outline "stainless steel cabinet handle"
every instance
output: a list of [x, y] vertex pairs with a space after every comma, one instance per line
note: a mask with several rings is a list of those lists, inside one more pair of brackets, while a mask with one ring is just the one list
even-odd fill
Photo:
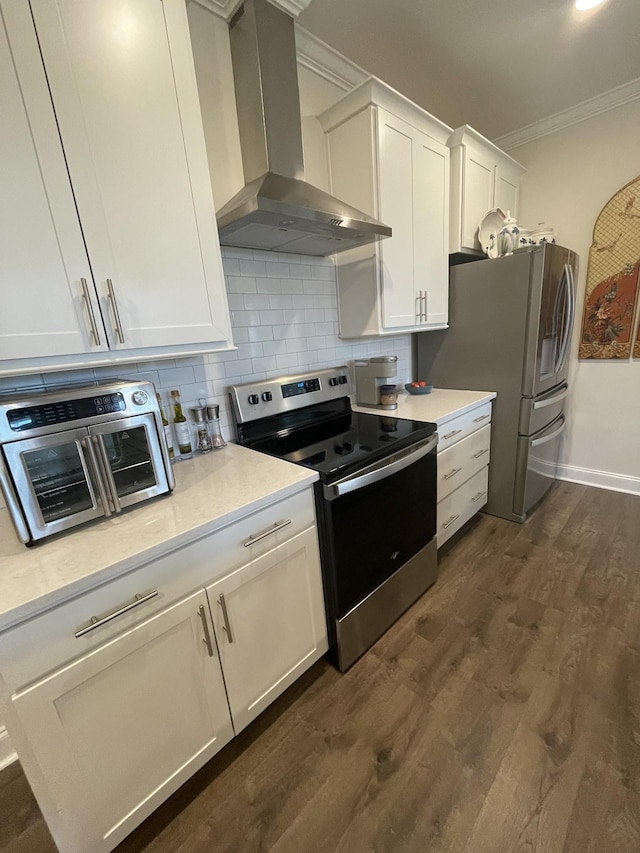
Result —
[[424, 300], [424, 305], [422, 318], [424, 322], [427, 322], [427, 295], [428, 293], [425, 289], [423, 298]]
[[449, 479], [462, 470], [462, 468], [455, 468], [445, 475], [443, 477], [444, 481]]
[[281, 529], [292, 523], [290, 519], [285, 519], [279, 522], [275, 522], [272, 526], [257, 534], [251, 535], [243, 542], [244, 547], [248, 547], [266, 537], [275, 533]]
[[89, 624], [75, 633], [75, 637], [78, 638], [114, 619], [157, 596], [159, 591], [156, 589], [145, 595], [136, 594], [133, 601], [123, 606], [103, 617], [99, 618], [95, 616], [91, 617]]
[[478, 458], [485, 454], [489, 451], [489, 448], [485, 448], [473, 454], [473, 458]]
[[461, 428], [448, 433], [443, 436], [443, 440], [446, 440], [462, 432]]
[[119, 315], [115, 293], [112, 281], [111, 279], [107, 279], [108, 298], [111, 304], [114, 320], [114, 330], [120, 343], [124, 344], [125, 340]]
[[204, 635], [203, 641], [207, 647], [208, 653], [210, 657], [214, 657], [214, 651], [206, 615], [205, 609], [203, 605], [199, 605], [198, 613], [202, 622]]
[[484, 415], [474, 418], [472, 422], [477, 423], [489, 418], [490, 418], [490, 414], [484, 414]]
[[458, 513], [457, 515], [451, 516], [447, 521], [442, 524], [443, 529], [446, 529], [452, 524], [460, 517]]
[[80, 278], [83, 296], [82, 297], [86, 307], [90, 324], [90, 330], [96, 346], [100, 346], [100, 341], [98, 329], [95, 319], [89, 293], [87, 282], [85, 278]]
[[221, 607], [223, 619], [223, 629], [227, 635], [229, 643], [233, 643], [234, 641], [232, 635], [228, 614], [225, 598], [224, 599], [224, 594], [219, 594], [217, 601], [219, 606]]
[[480, 492], [471, 498], [472, 502], [476, 502], [483, 497], [486, 493], [484, 492]]

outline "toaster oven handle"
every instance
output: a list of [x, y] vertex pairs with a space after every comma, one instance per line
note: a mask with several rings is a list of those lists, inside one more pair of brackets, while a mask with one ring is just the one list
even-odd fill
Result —
[[8, 510], [15, 527], [19, 539], [25, 544], [29, 543], [32, 538], [28, 529], [20, 507], [20, 505], [5, 467], [1, 451], [0, 452], [0, 492], [3, 496]]
[[105, 516], [110, 516], [112, 513], [112, 507], [103, 481], [103, 477], [100, 474], [100, 468], [92, 443], [88, 437], [80, 440], [81, 448], [86, 451], [85, 459], [88, 464], [87, 468], [91, 476], [92, 482], [97, 489]]
[[96, 434], [92, 434], [91, 439], [97, 449], [96, 455], [101, 475], [104, 482], [107, 488], [112, 508], [116, 513], [122, 510], [115, 482], [113, 478], [103, 437], [100, 433]]

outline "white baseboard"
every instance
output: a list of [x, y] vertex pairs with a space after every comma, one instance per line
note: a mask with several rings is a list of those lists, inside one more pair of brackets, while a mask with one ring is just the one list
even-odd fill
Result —
[[0, 772], [17, 759], [17, 755], [12, 747], [6, 728], [0, 726]]
[[622, 475], [590, 469], [567, 465], [560, 465], [557, 474], [558, 479], [630, 494], [640, 495], [640, 477]]

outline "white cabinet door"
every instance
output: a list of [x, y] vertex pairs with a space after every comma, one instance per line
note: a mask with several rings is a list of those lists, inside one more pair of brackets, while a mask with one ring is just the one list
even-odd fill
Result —
[[258, 715], [304, 671], [327, 650], [327, 630], [315, 526], [297, 535], [287, 542], [237, 570], [207, 588], [234, 726], [236, 733]]
[[416, 322], [416, 309], [414, 297], [414, 258], [415, 246], [414, 223], [415, 151], [418, 133], [409, 125], [400, 121], [385, 110], [378, 108], [379, 180], [379, 218], [391, 227], [393, 236], [380, 242], [381, 284], [382, 294], [382, 326], [390, 329], [414, 326]]
[[512, 217], [517, 219], [519, 202], [519, 187], [521, 175], [505, 165], [498, 163], [495, 170], [495, 207], [499, 208]]
[[498, 208], [516, 218], [518, 214], [519, 186], [525, 168], [472, 128], [465, 125], [454, 131], [449, 140], [451, 151], [451, 235], [450, 252], [481, 250], [478, 234], [479, 224], [488, 211]]
[[446, 325], [448, 318], [448, 251], [449, 235], [448, 231], [449, 169], [449, 152], [447, 146], [421, 134], [414, 141], [414, 165], [415, 181], [413, 201], [414, 267], [414, 295], [424, 294], [423, 301], [419, 303], [419, 326]]
[[392, 228], [392, 237], [339, 254], [336, 260], [337, 268], [340, 333], [346, 338], [446, 327], [448, 315], [449, 190], [449, 128], [375, 78], [371, 78], [348, 94], [321, 116], [328, 138], [332, 191], [340, 198], [379, 219]]
[[[106, 339], [99, 315], [97, 300], [60, 143], [28, 4], [3, 5], [4, 18], [0, 17], [0, 143], [3, 161], [0, 179], [0, 360], [81, 353], [106, 349]], [[5, 21], [11, 27], [12, 41], [9, 45]], [[91, 335], [91, 311], [95, 322], [95, 335]]]
[[184, 3], [179, 0], [83, 0], [32, 0], [32, 11], [70, 176], [110, 345], [114, 349], [202, 343], [230, 339], [229, 322], [197, 96]]
[[12, 712], [28, 735], [28, 749], [39, 772], [28, 774], [60, 850], [104, 852], [111, 849], [213, 755], [234, 736], [205, 594], [202, 590], [178, 602], [12, 697]]
[[478, 228], [481, 221], [487, 212], [495, 207], [494, 198], [495, 161], [488, 153], [468, 143], [464, 154], [462, 202], [463, 215], [462, 232], [463, 245], [467, 247], [481, 247], [478, 239]]
[[393, 237], [380, 242], [382, 301], [382, 324], [385, 329], [393, 329], [446, 323], [448, 311], [447, 289], [448, 269], [448, 217], [446, 213], [449, 193], [448, 148], [382, 108], [378, 108], [379, 170], [379, 217], [392, 228]]

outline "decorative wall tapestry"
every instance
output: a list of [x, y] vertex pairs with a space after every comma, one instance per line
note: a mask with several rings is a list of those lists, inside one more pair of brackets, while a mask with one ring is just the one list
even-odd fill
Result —
[[[640, 281], [640, 176], [616, 193], [603, 208], [595, 223], [592, 245], [590, 249], [582, 330], [578, 358], [595, 358], [600, 359], [629, 358], [633, 339], [632, 334]], [[634, 344], [634, 357], [640, 357], [640, 330]]]

